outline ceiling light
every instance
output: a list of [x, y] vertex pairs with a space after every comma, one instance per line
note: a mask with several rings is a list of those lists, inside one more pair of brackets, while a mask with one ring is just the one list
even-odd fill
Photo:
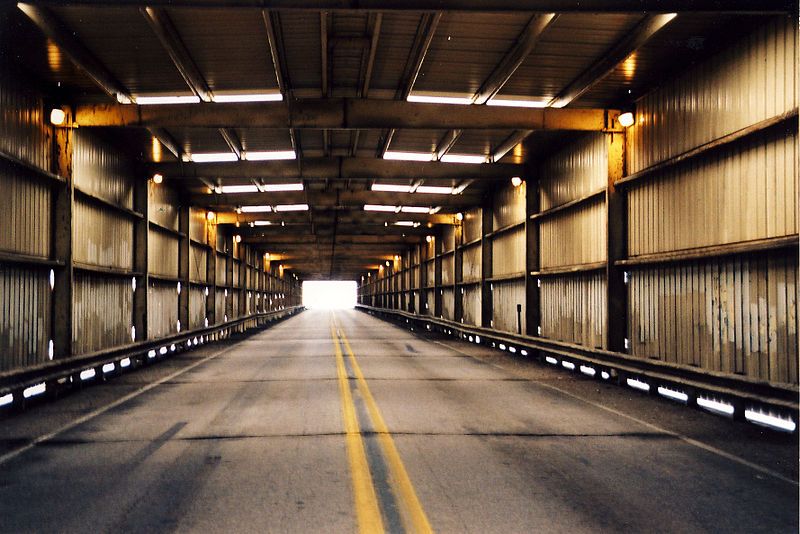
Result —
[[439, 206], [428, 209], [430, 210], [427, 212], [432, 215], [438, 213], [441, 209], [441, 207]]
[[390, 261], [387, 260], [385, 263], [386, 267], [389, 267], [390, 265]]
[[153, 105], [176, 104], [185, 104], [200, 103], [200, 97], [193, 95], [178, 96], [172, 95], [174, 96], [139, 96], [135, 97], [136, 104], [143, 105]]
[[452, 192], [453, 195], [456, 195], [460, 194], [469, 186], [469, 182], [464, 182], [466, 183], [461, 184], [453, 189]]
[[429, 235], [427, 236], [426, 237], [426, 242], [428, 243], [432, 242], [433, 238], [433, 237]]
[[621, 126], [626, 128], [632, 126], [634, 123], [634, 116], [632, 112], [626, 112], [619, 115], [618, 120]]
[[468, 105], [473, 104], [472, 95], [443, 94], [428, 93], [419, 93], [415, 94], [410, 94], [407, 98], [407, 102], [424, 103], [447, 104]]
[[514, 187], [518, 187], [522, 184], [522, 180], [519, 176], [515, 176], [511, 178], [511, 182]]
[[364, 210], [367, 211], [390, 212], [394, 212], [396, 208], [395, 206], [385, 205], [380, 205], [364, 204]]
[[208, 211], [206, 215], [206, 218], [209, 222], [214, 220], [215, 218], [215, 213], [212, 211]]
[[406, 185], [390, 184], [382, 184], [374, 183], [371, 188], [372, 191], [395, 192], [407, 193], [411, 192], [411, 186]]
[[404, 226], [411, 227], [415, 226], [415, 222], [411, 221], [397, 221], [393, 223], [393, 224], [397, 226]]
[[308, 204], [288, 204], [286, 205], [278, 205], [275, 207], [275, 211], [278, 212], [301, 211], [307, 211], [309, 208]]
[[268, 205], [254, 205], [250, 206], [241, 206], [241, 212], [246, 213], [257, 213], [270, 212], [272, 211], [272, 207]]
[[416, 193], [425, 194], [451, 194], [453, 190], [453, 187], [439, 186], [426, 186], [422, 185], [416, 188]]
[[163, 175], [157, 173], [153, 175], [152, 179], [153, 183], [157, 184], [161, 184], [163, 181]]
[[296, 159], [296, 154], [292, 149], [287, 151], [249, 151], [244, 153], [243, 159], [250, 161], [284, 160], [292, 160]]
[[428, 213], [430, 209], [430, 208], [426, 207], [404, 206], [400, 209], [404, 213]]
[[410, 161], [417, 161], [424, 162], [433, 160], [433, 154], [426, 152], [412, 152], [390, 151], [384, 153], [383, 159], [391, 160]]
[[491, 106], [521, 107], [532, 108], [544, 108], [548, 106], [549, 100], [544, 101], [527, 99], [521, 96], [519, 97], [495, 97], [485, 103], [486, 105]]
[[56, 126], [60, 126], [64, 124], [66, 120], [66, 114], [64, 110], [60, 108], [53, 108], [50, 113], [50, 123]]
[[234, 152], [223, 152], [221, 153], [197, 153], [186, 156], [187, 160], [193, 162], [197, 163], [220, 162], [231, 162], [239, 160], [237, 156]]
[[[271, 221], [261, 220], [256, 220], [258, 221], [253, 221], [251, 224], [254, 226], [267, 226], [272, 224]], [[269, 254], [265, 255], [268, 259], [269, 255]]]
[[456, 215], [456, 219], [459, 221], [463, 221], [464, 217], [463, 213], [459, 212]]
[[226, 194], [249, 193], [253, 193], [258, 192], [258, 188], [254, 185], [231, 185], [229, 186], [221, 186], [221, 192]]
[[268, 184], [261, 186], [262, 191], [267, 192], [275, 192], [298, 191], [303, 191], [304, 188], [303, 183], [289, 183], [285, 184]]
[[235, 235], [234, 238], [235, 243], [240, 243], [242, 239], [241, 236], [242, 235]]
[[486, 162], [486, 156], [480, 155], [451, 154], [445, 154], [440, 160], [441, 162], [452, 163], [456, 163], [479, 164]]
[[232, 103], [255, 102], [264, 102], [283, 101], [283, 95], [279, 92], [271, 92], [269, 93], [234, 94], [223, 94], [215, 93], [213, 99], [214, 102], [219, 103]]

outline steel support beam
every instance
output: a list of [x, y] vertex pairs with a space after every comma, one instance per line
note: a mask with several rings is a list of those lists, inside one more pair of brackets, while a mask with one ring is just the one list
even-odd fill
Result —
[[627, 211], [625, 194], [614, 185], [625, 176], [625, 133], [607, 134], [608, 166], [608, 178], [606, 194], [607, 244], [607, 258], [606, 275], [607, 279], [606, 318], [607, 336], [605, 349], [617, 352], [626, 352], [625, 340], [627, 336], [627, 291], [624, 279], [624, 268], [614, 263], [627, 257]]
[[525, 187], [526, 207], [525, 230], [525, 263], [526, 267], [525, 278], [525, 291], [526, 313], [525, 322], [526, 328], [524, 334], [530, 336], [540, 336], [539, 328], [541, 323], [539, 279], [530, 273], [539, 271], [540, 261], [540, 250], [539, 221], [531, 219], [531, 215], [539, 212], [539, 178], [537, 170], [531, 166], [526, 174]]
[[72, 355], [74, 266], [73, 261], [73, 224], [74, 206], [73, 157], [73, 131], [65, 128], [54, 128], [53, 142], [52, 173], [65, 178], [65, 183], [53, 191], [52, 257], [64, 265], [54, 270], [52, 332], [53, 348], [53, 358], [67, 358]]
[[481, 211], [482, 222], [481, 229], [481, 311], [480, 326], [487, 328], [493, 328], [493, 283], [491, 279], [493, 275], [493, 250], [491, 234], [493, 230], [493, 194], [488, 194], [485, 198]]
[[234, 127], [267, 128], [349, 129], [415, 128], [424, 129], [494, 129], [604, 131], [619, 127], [615, 121], [619, 110], [589, 109], [542, 109], [518, 107], [499, 107], [471, 106], [340, 98], [294, 100], [289, 106], [281, 102], [230, 103], [222, 104], [174, 104], [151, 106], [112, 104], [86, 104], [76, 106], [73, 126], [83, 127], [198, 127], [221, 128]]

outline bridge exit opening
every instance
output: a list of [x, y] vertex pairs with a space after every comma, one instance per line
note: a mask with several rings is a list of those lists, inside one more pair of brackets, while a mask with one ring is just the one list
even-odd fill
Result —
[[355, 307], [357, 296], [357, 285], [355, 281], [304, 281], [302, 286], [303, 304], [306, 308], [329, 309], [346, 309]]

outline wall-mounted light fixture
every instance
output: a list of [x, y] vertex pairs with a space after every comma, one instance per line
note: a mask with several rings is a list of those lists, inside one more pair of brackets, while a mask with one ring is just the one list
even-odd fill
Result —
[[632, 112], [623, 112], [617, 119], [621, 126], [627, 128], [633, 125], [635, 121], [634, 116]]
[[52, 125], [59, 126], [65, 124], [66, 120], [66, 113], [63, 109], [59, 108], [53, 108], [50, 113], [50, 121]]
[[511, 178], [511, 182], [514, 187], [519, 187], [522, 183], [523, 182], [522, 178], [518, 176], [515, 176]]
[[161, 184], [163, 181], [163, 175], [159, 173], [157, 173], [153, 175], [152, 178], [153, 183], [157, 184]]

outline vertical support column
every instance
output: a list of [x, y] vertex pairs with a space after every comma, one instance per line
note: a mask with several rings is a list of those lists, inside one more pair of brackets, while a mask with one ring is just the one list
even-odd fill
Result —
[[227, 290], [227, 297], [225, 300], [225, 306], [224, 317], [231, 319], [233, 316], [233, 276], [234, 269], [233, 248], [233, 236], [224, 235], [223, 238], [225, 257], [226, 281], [225, 285]]
[[184, 198], [178, 212], [179, 221], [178, 228], [181, 235], [179, 242], [178, 275], [181, 285], [181, 291], [179, 295], [179, 302], [178, 319], [181, 325], [181, 329], [186, 330], [190, 329], [190, 280], [190, 232], [189, 228], [190, 222], [190, 209], [188, 204]]
[[206, 243], [208, 246], [207, 252], [206, 273], [206, 287], [208, 293], [206, 297], [206, 318], [209, 325], [216, 324], [217, 320], [216, 315], [216, 288], [217, 282], [216, 278], [217, 268], [217, 259], [216, 244], [217, 242], [216, 229], [209, 221], [206, 221]]
[[427, 310], [429, 309], [429, 304], [427, 298], [427, 292], [426, 288], [428, 284], [427, 269], [427, 253], [428, 249], [427, 242], [424, 238], [422, 242], [419, 246], [418, 244], [419, 252], [419, 310], [416, 311], [420, 315], [425, 315]]
[[248, 246], [240, 244], [236, 244], [238, 251], [240, 260], [239, 265], [239, 284], [240, 288], [239, 292], [238, 315], [240, 317], [246, 315], [247, 305], [247, 297], [249, 290], [248, 270], [249, 254]]
[[481, 235], [481, 326], [485, 328], [492, 328], [493, 322], [492, 285], [491, 281], [492, 275], [492, 241], [491, 236], [486, 235], [491, 233], [493, 229], [493, 194], [487, 195], [487, 197], [482, 207], [481, 214], [482, 218]]
[[607, 286], [606, 327], [606, 348], [613, 351], [626, 352], [625, 341], [627, 335], [627, 290], [624, 279], [624, 270], [614, 263], [627, 257], [627, 213], [625, 195], [615, 187], [616, 182], [625, 176], [625, 133], [611, 133], [607, 135], [608, 159], [608, 181], [606, 195], [607, 235], [607, 264], [606, 268]]
[[[73, 209], [74, 193], [73, 170], [73, 130], [68, 128], [54, 128], [53, 144], [52, 171], [66, 180], [64, 185], [54, 190], [53, 215], [52, 258], [63, 263], [63, 267], [54, 269], [53, 304], [53, 340], [54, 358], [64, 358], [72, 355], [73, 314], [73, 289], [74, 279], [73, 256]], [[146, 294], [146, 285], [143, 290]]]
[[443, 313], [442, 276], [442, 265], [443, 241], [443, 232], [440, 225], [434, 235], [434, 304], [433, 317], [441, 318]]
[[463, 281], [463, 221], [455, 227], [454, 273], [454, 320], [457, 322], [463, 322], [463, 286], [461, 285]]
[[540, 292], [538, 279], [530, 274], [539, 271], [540, 246], [539, 227], [538, 221], [531, 219], [531, 216], [539, 212], [540, 208], [539, 189], [539, 177], [535, 169], [529, 168], [526, 173], [527, 175], [525, 184], [526, 192], [525, 244], [526, 256], [525, 290], [526, 306], [526, 330], [525, 335], [532, 336], [538, 336], [541, 323]]

